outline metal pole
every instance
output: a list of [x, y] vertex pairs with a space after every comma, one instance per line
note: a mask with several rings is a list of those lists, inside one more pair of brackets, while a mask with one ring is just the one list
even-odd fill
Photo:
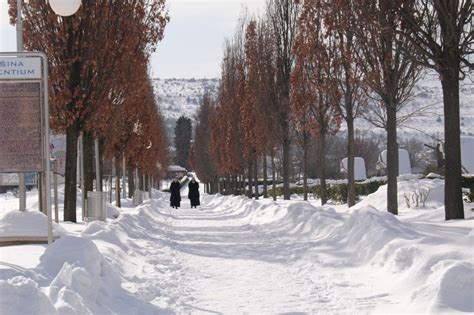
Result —
[[47, 211], [48, 219], [48, 244], [51, 244], [53, 242], [52, 221], [51, 194], [51, 173], [50, 164], [49, 141], [49, 106], [48, 99], [49, 101], [48, 78], [48, 66], [47, 57], [44, 53], [43, 56], [44, 82], [44, 108], [45, 106], [44, 115], [44, 142], [43, 146], [44, 154], [44, 161], [45, 165], [44, 170], [45, 184], [43, 188], [45, 192], [44, 196], [45, 202], [45, 210]]
[[[16, 25], [17, 47], [17, 51], [22, 53], [23, 49], [23, 39], [22, 16], [22, 0], [17, 0], [17, 21]], [[19, 181], [19, 211], [26, 211], [26, 190], [25, 173], [18, 173]]]
[[55, 222], [58, 223], [59, 223], [58, 204], [58, 176], [56, 172], [54, 172], [53, 175], [54, 196], [54, 202], [55, 218]]
[[100, 174], [99, 155], [99, 142], [97, 138], [95, 140], [95, 151], [96, 175], [96, 191], [102, 191], [102, 184]]
[[21, 211], [25, 211], [26, 209], [26, 188], [25, 175], [24, 173], [20, 173], [18, 174], [19, 180], [19, 210]]
[[22, 18], [22, 0], [17, 0], [17, 21], [16, 25], [17, 45], [17, 51], [19, 52], [23, 51], [23, 37]]

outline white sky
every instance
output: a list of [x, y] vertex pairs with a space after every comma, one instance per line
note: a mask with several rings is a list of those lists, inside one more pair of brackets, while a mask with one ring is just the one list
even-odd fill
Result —
[[[171, 19], [165, 30], [165, 38], [158, 46], [158, 50], [152, 57], [152, 77], [169, 78], [189, 78], [218, 77], [220, 72], [220, 65], [224, 39], [232, 35], [235, 29], [237, 20], [244, 5], [252, 12], [263, 12], [265, 0], [167, 0]], [[15, 28], [9, 25], [7, 0], [0, 0], [0, 51], [14, 51], [16, 47], [16, 41]]]

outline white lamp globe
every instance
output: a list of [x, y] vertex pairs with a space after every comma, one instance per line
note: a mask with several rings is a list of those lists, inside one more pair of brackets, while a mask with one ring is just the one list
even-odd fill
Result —
[[81, 4], [81, 0], [49, 0], [49, 4], [53, 11], [58, 15], [66, 17], [75, 14], [79, 8]]

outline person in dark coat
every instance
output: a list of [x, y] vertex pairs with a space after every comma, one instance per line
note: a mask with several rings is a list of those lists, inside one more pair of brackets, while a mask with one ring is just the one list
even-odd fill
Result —
[[170, 186], [170, 194], [171, 192], [170, 199], [170, 207], [178, 209], [180, 206], [181, 196], [180, 194], [181, 186], [178, 179], [176, 177], [172, 182]]
[[200, 205], [200, 204], [199, 183], [196, 181], [194, 177], [193, 177], [188, 186], [189, 190], [188, 194], [188, 198], [190, 199], [191, 204], [191, 208], [195, 208]]

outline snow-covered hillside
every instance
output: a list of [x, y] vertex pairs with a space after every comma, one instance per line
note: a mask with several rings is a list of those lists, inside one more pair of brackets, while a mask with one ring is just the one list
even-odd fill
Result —
[[[433, 72], [427, 72], [417, 84], [413, 92], [413, 96], [400, 112], [398, 116], [403, 116], [422, 110], [411, 118], [401, 124], [398, 131], [399, 138], [405, 139], [414, 137], [424, 139], [431, 137], [435, 137], [439, 139], [443, 139], [444, 129], [444, 124], [443, 101], [442, 90], [438, 75]], [[474, 135], [474, 76], [471, 76], [460, 82], [460, 99], [461, 133], [464, 135]], [[375, 128], [366, 121], [362, 119], [356, 119], [356, 128], [363, 132], [372, 133], [380, 133], [384, 131]]]
[[188, 117], [195, 121], [195, 117], [199, 106], [200, 99], [206, 90], [212, 95], [215, 96], [217, 92], [219, 81], [218, 79], [154, 79], [153, 82], [155, 89], [156, 98], [161, 112], [165, 118], [168, 129], [168, 132], [172, 132], [176, 121], [181, 115]]
[[[443, 138], [444, 127], [442, 90], [437, 74], [431, 72], [424, 75], [415, 89], [413, 98], [405, 108], [400, 115], [412, 112], [423, 107], [427, 107], [422, 116], [418, 116], [407, 121], [399, 130], [399, 138], [410, 138], [414, 137], [424, 139], [431, 137]], [[206, 89], [215, 97], [219, 83], [219, 79], [154, 79], [156, 97], [161, 111], [166, 119], [169, 131], [173, 130], [176, 119], [183, 115], [194, 119], [199, 106], [199, 99]], [[467, 77], [461, 84], [460, 92], [461, 112], [461, 132], [465, 135], [474, 135], [474, 77]], [[380, 129], [376, 129], [364, 119], [356, 119], [356, 129], [369, 135], [372, 133], [379, 134], [384, 132]], [[345, 126], [340, 130], [344, 132]]]

